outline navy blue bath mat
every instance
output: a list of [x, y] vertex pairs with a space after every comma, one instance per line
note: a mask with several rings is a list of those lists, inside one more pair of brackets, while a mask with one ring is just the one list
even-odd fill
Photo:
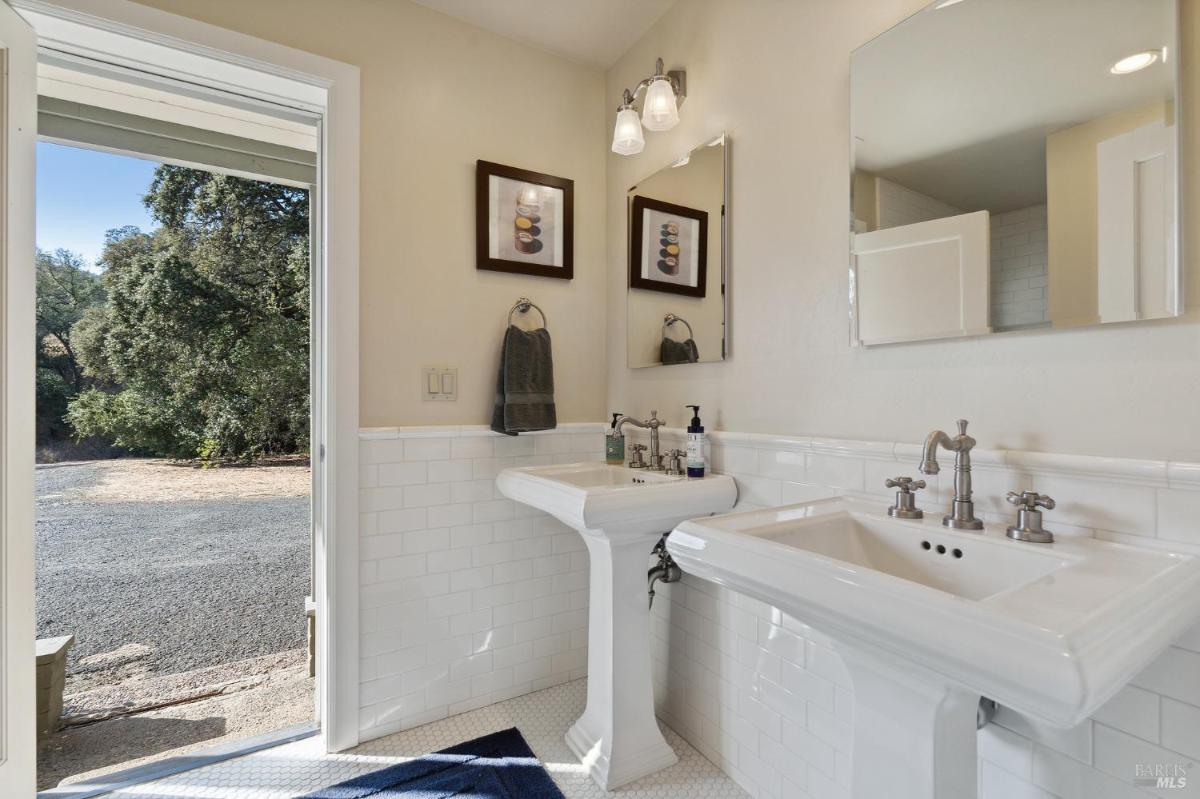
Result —
[[298, 799], [444, 799], [465, 796], [475, 799], [565, 799], [516, 728], [511, 728], [457, 745], [426, 756], [382, 769], [310, 793]]

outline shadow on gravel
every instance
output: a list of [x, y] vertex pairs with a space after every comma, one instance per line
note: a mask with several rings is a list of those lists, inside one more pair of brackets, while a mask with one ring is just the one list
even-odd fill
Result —
[[71, 728], [57, 734], [41, 748], [39, 760], [39, 788], [54, 787], [65, 777], [125, 763], [216, 738], [226, 734], [226, 718], [212, 717], [197, 720], [176, 718], [156, 718], [141, 716], [130, 716], [93, 725]]

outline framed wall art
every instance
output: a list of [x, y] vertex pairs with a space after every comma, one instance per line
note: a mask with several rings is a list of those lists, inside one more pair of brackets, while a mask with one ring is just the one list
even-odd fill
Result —
[[573, 279], [573, 180], [480, 160], [477, 164], [476, 183], [476, 243], [478, 269], [565, 279]]
[[633, 196], [631, 213], [631, 248], [629, 284], [631, 288], [645, 289], [694, 297], [704, 297], [706, 290], [706, 270], [708, 212], [640, 196]]

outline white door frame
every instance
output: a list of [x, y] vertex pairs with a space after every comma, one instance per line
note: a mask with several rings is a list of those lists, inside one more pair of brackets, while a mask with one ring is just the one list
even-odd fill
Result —
[[320, 117], [317, 190], [311, 197], [310, 212], [314, 221], [312, 307], [313, 329], [313, 474], [314, 563], [317, 613], [317, 714], [326, 751], [340, 751], [359, 743], [358, 459], [359, 337], [359, 68], [124, 0], [8, 0], [35, 24], [39, 46], [174, 80], [194, 90], [233, 93], [247, 100], [312, 112]]
[[0, 321], [0, 795], [18, 797], [31, 796], [35, 787], [36, 754], [35, 735], [34, 512], [33, 464], [34, 456], [34, 348], [30, 333], [34, 328], [34, 216], [36, 116], [35, 38], [33, 32], [0, 1], [2, 76], [0, 80]]

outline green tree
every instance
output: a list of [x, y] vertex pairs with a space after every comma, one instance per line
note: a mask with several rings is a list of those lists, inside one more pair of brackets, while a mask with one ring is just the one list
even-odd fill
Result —
[[160, 166], [144, 201], [161, 227], [149, 234], [132, 227], [110, 231], [102, 257], [108, 304], [78, 320], [73, 332], [85, 374], [99, 384], [71, 400], [68, 418], [80, 435], [100, 435], [128, 449], [177, 457], [250, 457], [308, 449], [309, 399], [308, 343], [309, 323], [308, 193], [304, 190], [173, 166]]
[[62, 248], [52, 252], [37, 250], [35, 259], [36, 281], [35, 316], [36, 324], [36, 403], [39, 440], [64, 437], [69, 433], [64, 422], [69, 400], [85, 388], [88, 382], [78, 356], [73, 329], [90, 309], [104, 302], [104, 293], [99, 276], [86, 270], [82, 257]]

